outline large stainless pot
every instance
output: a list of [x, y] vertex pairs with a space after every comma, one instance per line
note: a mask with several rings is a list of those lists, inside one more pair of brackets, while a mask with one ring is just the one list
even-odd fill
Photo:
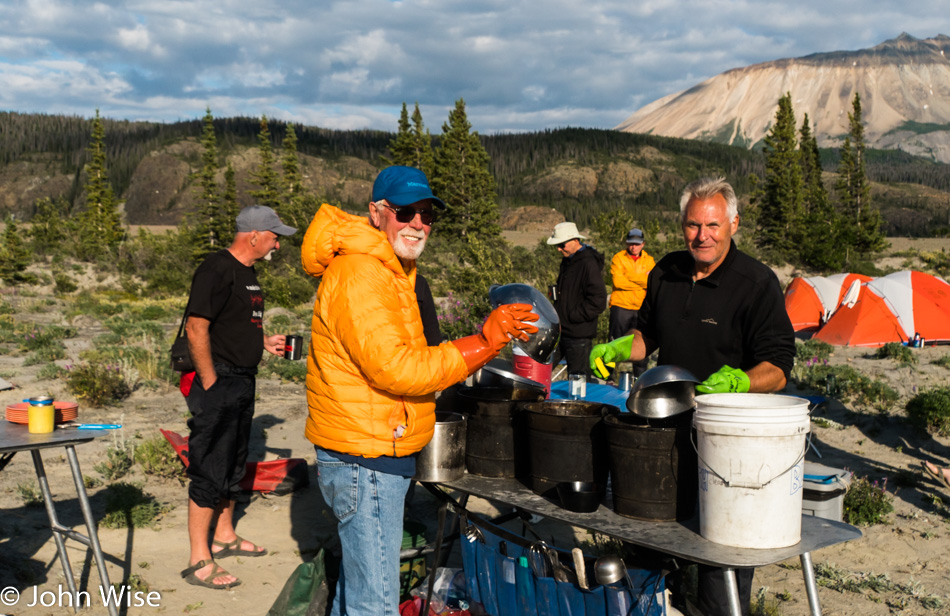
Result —
[[465, 468], [466, 424], [467, 419], [463, 414], [439, 411], [436, 414], [435, 430], [431, 441], [419, 452], [416, 462], [416, 472], [412, 479], [422, 482], [444, 482], [456, 480], [463, 476]]

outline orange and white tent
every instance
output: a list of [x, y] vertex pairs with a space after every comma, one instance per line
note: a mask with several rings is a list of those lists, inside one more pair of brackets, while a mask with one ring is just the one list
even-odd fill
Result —
[[863, 283], [857, 292], [848, 292], [837, 309], [813, 337], [834, 345], [849, 346], [879, 347], [889, 342], [907, 342], [919, 334], [929, 344], [950, 344], [950, 284], [938, 277], [921, 272], [905, 270]]
[[848, 291], [853, 285], [872, 280], [869, 276], [851, 273], [844, 273], [825, 277], [798, 277], [793, 279], [785, 290], [785, 306], [795, 332], [817, 329], [829, 319]]

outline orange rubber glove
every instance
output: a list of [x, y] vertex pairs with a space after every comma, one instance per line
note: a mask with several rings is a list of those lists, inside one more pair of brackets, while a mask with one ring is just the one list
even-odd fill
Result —
[[471, 375], [486, 364], [500, 352], [511, 339], [516, 338], [527, 341], [530, 334], [536, 333], [539, 329], [530, 322], [538, 320], [538, 316], [532, 312], [532, 306], [527, 304], [505, 304], [492, 311], [483, 324], [481, 333], [451, 341], [461, 353]]

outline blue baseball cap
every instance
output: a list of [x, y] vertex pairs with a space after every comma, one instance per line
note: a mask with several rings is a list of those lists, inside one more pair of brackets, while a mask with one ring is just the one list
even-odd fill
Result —
[[382, 170], [374, 181], [372, 196], [374, 202], [384, 199], [394, 206], [407, 206], [426, 199], [431, 199], [433, 203], [442, 209], [446, 208], [445, 203], [433, 195], [426, 176], [421, 170], [406, 166], [391, 166]]

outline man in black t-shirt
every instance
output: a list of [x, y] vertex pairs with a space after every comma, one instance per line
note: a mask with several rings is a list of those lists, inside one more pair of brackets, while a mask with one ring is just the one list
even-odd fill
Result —
[[[214, 561], [229, 556], [261, 556], [266, 550], [236, 535], [233, 522], [234, 500], [244, 473], [254, 407], [256, 371], [264, 350], [276, 355], [284, 353], [285, 335], [264, 336], [263, 329], [264, 300], [253, 264], [268, 259], [279, 247], [279, 236], [293, 235], [297, 230], [282, 223], [274, 210], [265, 206], [252, 206], [242, 210], [236, 220], [236, 235], [230, 247], [208, 256], [196, 270], [186, 311], [186, 331], [195, 373], [184, 377], [194, 379], [183, 389], [192, 417], [187, 421], [190, 432], [188, 451], [189, 500], [188, 523], [190, 547], [189, 565], [181, 576], [191, 584], [217, 589], [234, 587], [241, 582]], [[213, 525], [213, 538], [209, 536]]]

